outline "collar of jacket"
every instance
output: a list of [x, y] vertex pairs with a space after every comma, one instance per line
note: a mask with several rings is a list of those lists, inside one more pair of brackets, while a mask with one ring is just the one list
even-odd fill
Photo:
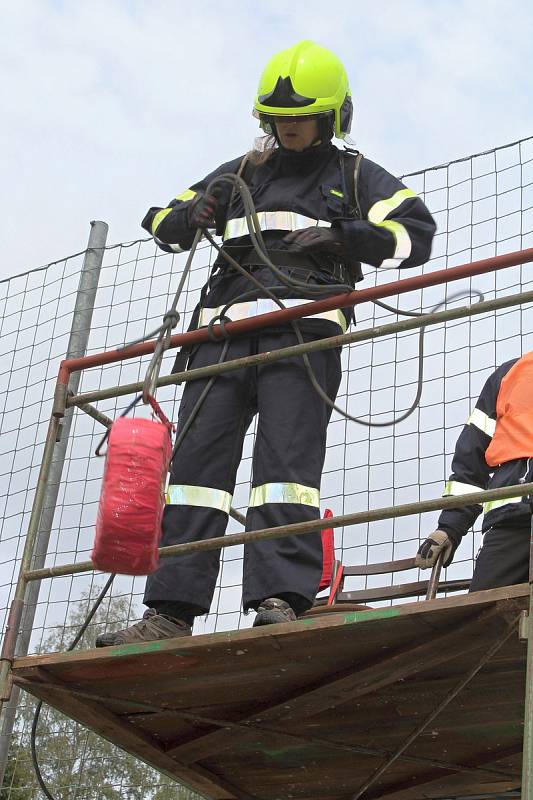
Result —
[[314, 166], [326, 156], [336, 149], [330, 140], [307, 148], [301, 151], [295, 151], [284, 147], [278, 144], [278, 157], [283, 167], [293, 168], [298, 171], [307, 169]]

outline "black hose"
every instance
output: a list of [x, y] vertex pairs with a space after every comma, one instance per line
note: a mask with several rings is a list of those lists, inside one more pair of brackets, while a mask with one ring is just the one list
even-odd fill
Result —
[[[252, 197], [245, 181], [239, 176], [227, 173], [212, 180], [205, 192], [209, 194], [217, 183], [230, 183], [242, 196], [250, 236], [256, 252], [262, 263], [270, 269], [282, 285], [270, 287], [264, 285], [241, 265], [216, 242], [208, 231], [204, 231], [205, 237], [227, 262], [250, 281], [261, 293], [274, 301], [281, 309], [285, 308], [283, 302], [274, 292], [284, 287], [298, 291], [310, 298], [352, 291], [353, 287], [344, 283], [313, 286], [285, 275], [269, 258]], [[423, 388], [424, 326], [419, 329], [419, 364], [416, 396], [410, 407], [399, 416], [383, 422], [368, 421], [351, 415], [339, 407], [324, 391], [316, 379], [307, 353], [301, 354], [311, 384], [324, 402], [348, 420], [367, 427], [385, 427], [392, 426], [406, 419], [418, 406]], [[178, 319], [177, 305], [198, 244], [201, 238], [198, 230], [193, 243], [172, 305], [165, 315], [163, 324], [155, 331], [135, 342], [142, 342], [156, 334], [160, 336], [157, 356], [153, 358], [149, 368], [149, 373], [158, 368], [164, 352], [168, 347], [172, 328], [176, 326]], [[217, 377], [212, 375], [176, 438], [172, 454], [173, 459], [200, 410]], [[36, 732], [42, 704], [39, 700], [35, 710], [30, 739], [32, 760], [39, 785], [48, 800], [56, 800], [45, 784], [38, 762], [36, 748]], [[82, 626], [66, 652], [73, 650], [79, 642], [116, 577], [113, 573], [105, 584]], [[423, 316], [422, 312], [405, 311], [375, 300], [375, 304], [394, 313], [407, 316]], [[235, 298], [226, 305], [219, 316], [223, 320], [232, 305], [248, 296], [255, 296], [257, 291], [252, 290]], [[296, 321], [290, 321], [299, 344], [305, 344], [300, 328]], [[449, 301], [466, 295], [462, 292], [451, 296], [438, 303], [431, 311], [435, 311]], [[226, 339], [217, 364], [224, 361], [229, 348], [229, 339]], [[471, 290], [468, 294], [477, 294], [480, 303], [484, 296], [477, 290]]]
[[[292, 290], [296, 289], [312, 297], [352, 291], [353, 286], [346, 284], [327, 284], [314, 287], [285, 275], [269, 258], [260, 227], [252, 197], [247, 185], [240, 176], [229, 173], [214, 178], [207, 188], [205, 193], [210, 193], [217, 182], [229, 182], [241, 195], [250, 236], [256, 252], [260, 259], [275, 275], [283, 284]], [[377, 422], [356, 417], [339, 407], [325, 392], [316, 379], [307, 353], [301, 354], [311, 384], [324, 402], [346, 419], [366, 427], [386, 427], [393, 426], [406, 419], [414, 412], [419, 403], [423, 388], [423, 365], [425, 326], [420, 328], [419, 339], [419, 363], [416, 395], [409, 408], [398, 416], [385, 421]], [[219, 245], [207, 230], [205, 236], [211, 244], [227, 262], [277, 304], [282, 309], [286, 308], [282, 300], [271, 291], [272, 287], [265, 286]], [[379, 301], [374, 301], [376, 305], [398, 314], [409, 316], [424, 316], [423, 312], [404, 311]], [[305, 344], [298, 322], [290, 321], [299, 344]], [[240, 296], [224, 307], [222, 314], [226, 314], [234, 303], [240, 301]], [[435, 311], [448, 301], [446, 299], [437, 304], [431, 311]], [[473, 290], [482, 300], [483, 296], [479, 291]], [[457, 299], [454, 294], [449, 300]]]

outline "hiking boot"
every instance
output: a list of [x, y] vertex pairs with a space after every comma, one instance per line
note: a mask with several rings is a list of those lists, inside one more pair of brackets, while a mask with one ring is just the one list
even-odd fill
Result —
[[265, 599], [258, 607], [256, 616], [253, 625], [254, 627], [258, 626], [296, 621], [297, 617], [291, 606], [286, 601], [274, 597]]
[[177, 637], [190, 636], [192, 632], [192, 627], [183, 621], [160, 614], [153, 608], [149, 608], [145, 612], [141, 620], [129, 627], [119, 631], [106, 633], [98, 636], [95, 643], [96, 647], [103, 647], [133, 643], [137, 643]]

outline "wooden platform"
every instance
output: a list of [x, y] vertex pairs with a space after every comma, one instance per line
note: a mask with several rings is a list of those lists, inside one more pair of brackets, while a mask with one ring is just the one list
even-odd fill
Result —
[[[284, 625], [97, 650], [20, 658], [14, 663], [14, 683], [208, 798], [223, 800], [350, 800], [446, 699], [450, 701], [407, 748], [364, 793], [365, 798], [407, 799], [499, 796], [520, 786], [526, 647], [518, 638], [517, 618], [528, 603], [528, 586], [522, 585], [457, 597], [365, 611], [340, 610]], [[456, 689], [482, 664], [469, 683], [454, 696]], [[487, 660], [493, 648], [504, 642], [500, 649]]]

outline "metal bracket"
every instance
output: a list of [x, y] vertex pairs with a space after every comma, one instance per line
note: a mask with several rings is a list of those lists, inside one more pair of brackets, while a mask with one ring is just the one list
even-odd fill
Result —
[[57, 383], [55, 388], [53, 405], [52, 412], [52, 416], [58, 418], [64, 418], [65, 413], [67, 394], [67, 386], [61, 383]]
[[528, 612], [524, 610], [521, 613], [519, 620], [518, 630], [519, 636], [520, 641], [526, 642], [529, 638], [530, 632], [530, 620]]
[[13, 687], [13, 680], [11, 670], [11, 663], [9, 663], [9, 674], [6, 675], [4, 683], [0, 692], [0, 699], [1, 703], [8, 703], [10, 700]]

